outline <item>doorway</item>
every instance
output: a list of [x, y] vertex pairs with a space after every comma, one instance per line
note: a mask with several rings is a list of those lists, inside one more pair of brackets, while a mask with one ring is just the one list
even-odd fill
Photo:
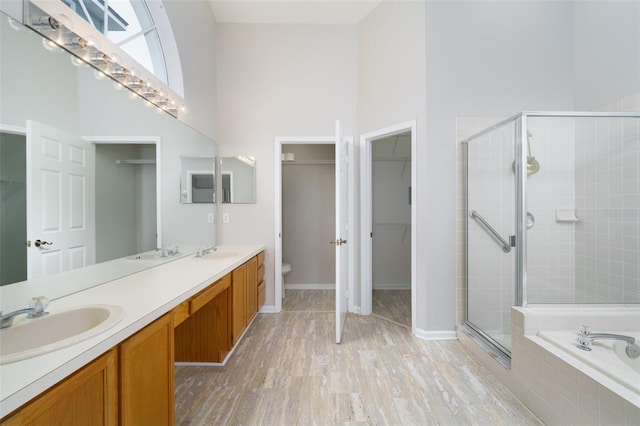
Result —
[[[354, 247], [351, 230], [349, 224], [353, 222], [353, 210], [350, 200], [353, 200], [353, 168], [349, 164], [348, 159], [352, 157], [353, 139], [349, 137], [342, 137], [340, 123], [336, 121], [336, 135], [327, 137], [275, 137], [275, 144], [275, 260], [275, 302], [272, 310], [279, 313], [282, 309], [282, 302], [283, 240], [282, 165], [283, 146], [290, 145], [328, 145], [335, 150], [335, 169], [334, 173], [335, 185], [335, 231], [323, 237], [323, 241], [334, 246], [335, 262], [336, 342], [340, 342], [347, 311], [353, 309], [353, 302], [348, 296], [348, 290], [349, 282], [353, 282], [353, 265]], [[305, 259], [308, 264], [314, 262], [313, 256]], [[292, 270], [297, 267], [291, 265]]]
[[13, 132], [2, 130], [0, 134], [0, 284], [3, 285], [27, 280], [27, 247], [24, 243], [27, 239], [27, 205], [26, 182], [26, 135], [22, 132]]
[[157, 205], [156, 194], [156, 147], [152, 144], [123, 144], [96, 144], [95, 186], [96, 202], [95, 238], [96, 242], [96, 263], [107, 261], [156, 249], [156, 231], [157, 227], [155, 210]]
[[[335, 233], [335, 147], [331, 144], [283, 144], [282, 179], [282, 253], [283, 265], [287, 265], [283, 279], [283, 309], [303, 309], [307, 304], [312, 307], [320, 304], [305, 297], [298, 297], [302, 294], [326, 294], [331, 297], [323, 297], [325, 307], [333, 311], [335, 287], [335, 251], [331, 245], [327, 244], [327, 237]], [[295, 292], [298, 300], [287, 298], [287, 290], [304, 290], [304, 292]], [[309, 292], [305, 290], [323, 290], [323, 292]]]
[[373, 314], [409, 327], [415, 332], [415, 272], [416, 268], [415, 251], [416, 238], [415, 219], [416, 212], [414, 198], [416, 191], [416, 166], [412, 160], [416, 158], [416, 123], [412, 121], [376, 131], [361, 136], [362, 152], [362, 267], [362, 314]]

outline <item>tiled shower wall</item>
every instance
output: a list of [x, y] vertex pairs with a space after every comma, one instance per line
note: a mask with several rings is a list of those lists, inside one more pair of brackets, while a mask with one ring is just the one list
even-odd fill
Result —
[[[640, 303], [640, 171], [640, 119], [609, 118], [605, 119], [583, 119], [576, 122], [576, 200], [577, 214], [580, 220], [576, 225], [576, 302], [605, 303]], [[640, 94], [624, 99], [599, 110], [610, 112], [640, 112]]]
[[575, 213], [575, 173], [574, 118], [562, 118], [530, 117], [528, 125], [531, 155], [540, 163], [540, 171], [527, 177], [527, 210], [533, 215], [535, 222], [527, 233], [527, 271], [528, 283], [525, 296], [528, 303], [570, 303], [574, 301], [575, 263], [575, 222], [565, 219], [563, 215], [573, 217]]

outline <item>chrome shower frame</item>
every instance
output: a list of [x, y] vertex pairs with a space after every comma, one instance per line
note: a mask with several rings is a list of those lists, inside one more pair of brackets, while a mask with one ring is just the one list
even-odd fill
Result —
[[506, 366], [510, 365], [511, 352], [481, 329], [468, 321], [469, 303], [469, 281], [468, 277], [469, 263], [469, 231], [470, 213], [468, 204], [469, 194], [469, 144], [478, 138], [492, 131], [510, 123], [515, 123], [515, 213], [515, 234], [516, 238], [515, 251], [515, 288], [513, 306], [524, 307], [529, 306], [527, 294], [528, 273], [527, 262], [527, 178], [526, 168], [528, 151], [525, 145], [527, 139], [529, 118], [640, 118], [640, 113], [634, 112], [573, 112], [551, 111], [524, 111], [499, 122], [461, 141], [464, 147], [465, 163], [464, 179], [465, 187], [465, 276], [466, 308], [464, 325], [475, 337], [479, 337], [482, 344], [497, 356], [498, 360]]

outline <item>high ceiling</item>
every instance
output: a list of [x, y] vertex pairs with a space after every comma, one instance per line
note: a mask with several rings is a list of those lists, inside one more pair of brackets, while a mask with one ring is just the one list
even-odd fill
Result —
[[217, 21], [225, 23], [279, 23], [302, 24], [356, 24], [379, 4], [382, 0], [285, 0], [281, 1], [263, 0], [209, 0]]

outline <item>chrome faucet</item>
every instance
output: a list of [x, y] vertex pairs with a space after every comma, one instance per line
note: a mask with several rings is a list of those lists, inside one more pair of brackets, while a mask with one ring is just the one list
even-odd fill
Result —
[[200, 251], [197, 251], [194, 257], [196, 258], [200, 258], [207, 255], [208, 254], [217, 251], [217, 247], [213, 246], [208, 246], [206, 247]]
[[175, 249], [160, 248], [156, 248], [156, 251], [160, 251], [161, 253], [160, 257], [162, 258], [174, 256], [180, 254], [179, 248], [176, 244]]
[[40, 296], [38, 297], [33, 297], [27, 308], [20, 309], [6, 314], [0, 313], [0, 329], [11, 327], [13, 325], [13, 321], [15, 317], [22, 314], [27, 314], [28, 319], [39, 318], [49, 314], [45, 311], [50, 301], [45, 296]]
[[640, 346], [635, 343], [635, 338], [630, 336], [607, 333], [594, 333], [590, 332], [589, 327], [583, 325], [577, 339], [577, 347], [582, 350], [591, 351], [591, 344], [593, 340], [606, 339], [623, 341], [627, 343], [626, 352], [630, 358], [636, 358], [640, 356]]
[[213, 246], [209, 246], [202, 250], [202, 254], [205, 255], [210, 253], [213, 252], [217, 251], [217, 247]]

